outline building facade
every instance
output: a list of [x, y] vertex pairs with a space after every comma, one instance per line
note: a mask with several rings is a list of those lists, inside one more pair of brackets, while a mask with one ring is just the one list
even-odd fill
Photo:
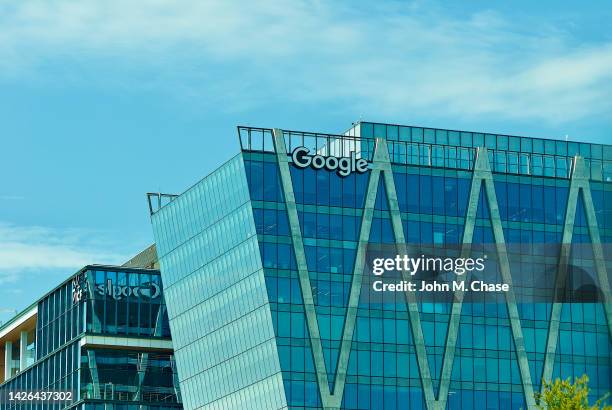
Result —
[[180, 394], [161, 279], [158, 270], [114, 266], [92, 265], [84, 268], [0, 328], [0, 344], [3, 348], [3, 354], [0, 358], [2, 373], [0, 380], [0, 409], [83, 409], [105, 410], [114, 409], [133, 410], [150, 409], [154, 410], [181, 409]]
[[[439, 409], [448, 408], [501, 409], [534, 408], [542, 380], [589, 375], [593, 397], [609, 392], [612, 381], [612, 307], [609, 284], [610, 260], [606, 248], [612, 237], [612, 146], [447, 130], [360, 122], [341, 135], [239, 127], [241, 153], [180, 195], [149, 194], [149, 206], [167, 302], [184, 408], [236, 409]], [[517, 285], [491, 300], [467, 296], [463, 290], [452, 292], [452, 300], [420, 299], [408, 291], [390, 300], [376, 300], [369, 287], [369, 248], [380, 245], [404, 251], [414, 245], [432, 247], [455, 247], [460, 255], [481, 245], [491, 250], [491, 274], [498, 282]], [[567, 282], [575, 282], [578, 275], [589, 280], [589, 297], [566, 296]]]

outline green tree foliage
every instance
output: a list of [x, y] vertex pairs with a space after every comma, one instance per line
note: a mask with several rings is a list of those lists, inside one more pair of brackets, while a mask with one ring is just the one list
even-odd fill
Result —
[[538, 407], [542, 409], [555, 410], [597, 410], [601, 409], [608, 410], [612, 410], [612, 405], [606, 404], [607, 395], [598, 400], [593, 405], [589, 404], [588, 394], [589, 394], [588, 382], [589, 380], [587, 375], [583, 375], [582, 377], [578, 378], [572, 383], [570, 378], [565, 380], [557, 379], [553, 383], [544, 381], [544, 387], [542, 393], [535, 393], [535, 400], [539, 403]]

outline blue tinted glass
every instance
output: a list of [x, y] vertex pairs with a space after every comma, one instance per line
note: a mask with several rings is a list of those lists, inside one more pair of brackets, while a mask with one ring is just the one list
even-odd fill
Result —
[[432, 198], [432, 186], [431, 188], [432, 181], [431, 176], [421, 175], [419, 187], [420, 187], [420, 212], [422, 213], [431, 214], [433, 209]]

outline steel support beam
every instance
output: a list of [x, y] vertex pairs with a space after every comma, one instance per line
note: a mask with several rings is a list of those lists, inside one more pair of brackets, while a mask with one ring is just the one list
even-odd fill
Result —
[[322, 405], [326, 409], [340, 409], [345, 383], [346, 375], [356, 317], [365, 260], [365, 252], [368, 241], [373, 214], [380, 171], [374, 168], [370, 173], [363, 214], [350, 292], [333, 390], [330, 391], [314, 301], [307, 267], [306, 258], [292, 182], [289, 167], [286, 147], [282, 130], [274, 128], [273, 135], [274, 143], [280, 174], [280, 178], [286, 204], [292, 241], [295, 254], [299, 280], [305, 311], [307, 324]]
[[[428, 409], [436, 409], [436, 403], [432, 379], [419, 312], [416, 297], [414, 292], [404, 292], [415, 349], [417, 362], [426, 405]], [[382, 169], [384, 176], [384, 181], [388, 202], [388, 207], [390, 212], [392, 227], [399, 254], [407, 254], [407, 250], [405, 240], [400, 210], [386, 140], [377, 138], [376, 147], [375, 163]], [[409, 282], [414, 278], [406, 271], [402, 271], [402, 279]]]
[[88, 350], [87, 353], [88, 361], [88, 365], [90, 373], [92, 384], [93, 389], [92, 393], [94, 399], [101, 399], [101, 394], [99, 378], [95, 353], [93, 350]]
[[545, 381], [551, 381], [552, 377], [559, 334], [560, 321], [563, 304], [561, 301], [562, 291], [566, 283], [571, 253], [571, 246], [576, 214], [577, 204], [580, 199], [580, 191], [582, 191], [582, 196], [592, 247], [594, 264], [598, 278], [600, 292], [603, 298], [603, 306], [607, 321], [609, 333], [612, 338], [612, 300], [606, 267], [589, 181], [589, 171], [582, 157], [576, 155], [574, 159], [566, 209], [562, 240], [555, 284], [554, 300], [552, 305], [542, 377]]

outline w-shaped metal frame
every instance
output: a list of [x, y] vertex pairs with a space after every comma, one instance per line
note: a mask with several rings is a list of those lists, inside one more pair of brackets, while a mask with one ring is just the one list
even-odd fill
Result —
[[[404, 233], [386, 140], [377, 138], [367, 189], [353, 273], [333, 388], [330, 390], [317, 317], [311, 287], [284, 137], [282, 130], [274, 128], [273, 137], [280, 173], [281, 184], [284, 193], [299, 279], [321, 400], [324, 409], [339, 409], [342, 401], [363, 276], [363, 270], [379, 181], [382, 172], [386, 191], [394, 236], [399, 252], [406, 252]], [[432, 380], [416, 298], [413, 292], [405, 292], [407, 306], [421, 382], [427, 409], [440, 410], [446, 407], [464, 296], [465, 292], [457, 289], [451, 310], [437, 400], [434, 392]], [[471, 248], [481, 187], [483, 182], [503, 281], [512, 287], [512, 280], [498, 204], [486, 148], [478, 148], [472, 180], [462, 242], [462, 256], [467, 256]], [[533, 387], [515, 295], [512, 290], [506, 293], [506, 300], [517, 360], [527, 406], [530, 410], [536, 407], [533, 391]], [[606, 297], [606, 312], [610, 326], [609, 288], [592, 202], [586, 211], [592, 240], [600, 246], [595, 255], [600, 283]], [[570, 242], [576, 203], [572, 199], [572, 189], [582, 188], [584, 196], [590, 197], [588, 178], [579, 180], [576, 170], [583, 162], [576, 160], [568, 208], [568, 215], [564, 232], [570, 230]], [[560, 312], [559, 306], [556, 318], [556, 328], [551, 324], [546, 360], [552, 372]], [[405, 272], [403, 279], [409, 281], [412, 277]], [[465, 281], [465, 275], [458, 280]], [[545, 364], [544, 376], [548, 369]], [[571, 228], [567, 227], [571, 218]], [[553, 308], [553, 320], [556, 312]]]
[[[488, 160], [488, 153], [486, 147], [478, 148], [471, 185], [462, 243], [462, 257], [467, 257], [471, 248], [478, 204], [482, 184], [484, 183], [487, 204], [496, 247], [500, 272], [504, 283], [510, 285], [510, 290], [505, 293], [508, 316], [514, 341], [516, 356], [527, 407], [531, 409], [536, 407], [533, 391], [533, 387], [516, 300], [512, 285], [512, 280], [502, 224], [492, 174]], [[444, 409], [446, 405], [460, 322], [461, 312], [465, 291], [456, 290], [450, 316], [438, 398], [435, 409]], [[465, 281], [467, 275], [462, 275], [459, 280]]]
[[289, 167], [286, 147], [282, 130], [274, 129], [273, 134], [274, 143], [280, 172], [281, 183], [284, 194], [301, 290], [317, 378], [322, 404], [325, 409], [340, 409], [345, 385], [348, 364], [355, 324], [365, 261], [365, 252], [369, 237], [380, 172], [381, 150], [376, 149], [369, 179], [361, 225], [351, 286], [338, 359], [333, 392], [330, 391], [317, 318], [308, 271], [304, 247]]

